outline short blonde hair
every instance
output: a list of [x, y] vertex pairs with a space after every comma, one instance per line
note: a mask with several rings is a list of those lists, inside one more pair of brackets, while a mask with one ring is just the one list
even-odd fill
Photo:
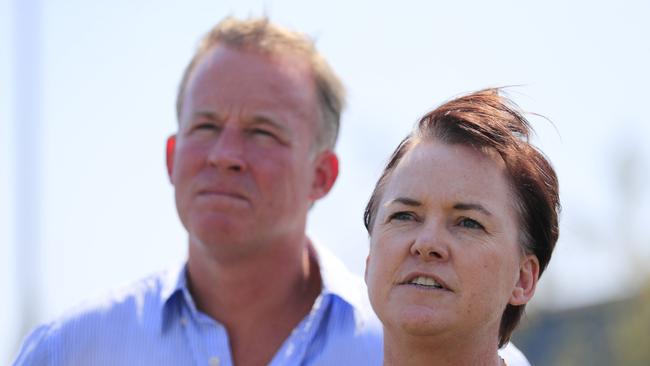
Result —
[[196, 52], [185, 70], [179, 87], [176, 106], [179, 124], [185, 90], [189, 79], [194, 69], [208, 51], [217, 46], [222, 45], [236, 49], [257, 52], [266, 55], [295, 54], [305, 59], [310, 66], [314, 80], [321, 114], [321, 127], [316, 136], [316, 144], [319, 148], [333, 149], [337, 139], [340, 123], [340, 116], [345, 104], [345, 93], [344, 88], [340, 80], [321, 54], [317, 51], [312, 40], [304, 34], [273, 24], [266, 18], [253, 18], [244, 20], [228, 17], [220, 22], [203, 37]]

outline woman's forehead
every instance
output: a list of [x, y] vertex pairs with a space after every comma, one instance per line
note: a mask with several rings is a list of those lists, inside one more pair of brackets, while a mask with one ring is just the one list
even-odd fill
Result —
[[387, 183], [383, 201], [387, 199], [394, 199], [396, 195], [424, 195], [447, 196], [448, 199], [485, 199], [489, 201], [500, 200], [507, 202], [512, 199], [505, 164], [496, 150], [492, 149], [478, 149], [471, 146], [459, 144], [450, 144], [436, 140], [420, 140], [415, 143], [403, 157], [391, 175]]

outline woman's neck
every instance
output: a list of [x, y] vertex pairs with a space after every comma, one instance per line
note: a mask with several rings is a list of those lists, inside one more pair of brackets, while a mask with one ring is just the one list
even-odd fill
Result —
[[390, 366], [407, 365], [411, 366], [424, 365], [430, 366], [463, 365], [471, 365], [498, 366], [505, 365], [497, 352], [497, 341], [492, 342], [482, 341], [473, 335], [469, 335], [460, 339], [441, 336], [432, 336], [410, 335], [399, 332], [399, 334], [393, 334], [384, 328], [384, 366]]

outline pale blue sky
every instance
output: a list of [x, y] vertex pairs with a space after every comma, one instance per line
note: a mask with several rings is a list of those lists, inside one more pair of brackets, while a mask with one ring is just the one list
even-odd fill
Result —
[[[555, 254], [532, 308], [573, 306], [616, 297], [634, 288], [641, 277], [632, 262], [650, 259], [650, 237], [644, 229], [649, 219], [647, 185], [650, 162], [650, 122], [646, 108], [650, 95], [650, 23], [650, 6], [645, 1], [550, 1], [532, 5], [517, 1], [494, 2], [368, 1], [126, 1], [96, 2], [59, 0], [46, 2], [40, 7], [42, 47], [40, 91], [41, 140], [40, 225], [41, 249], [33, 263], [22, 264], [43, 281], [39, 320], [54, 316], [82, 300], [184, 258], [186, 235], [178, 220], [164, 166], [164, 141], [175, 129], [174, 98], [181, 73], [201, 35], [223, 17], [267, 14], [276, 22], [311, 35], [348, 88], [349, 100], [337, 149], [341, 159], [341, 175], [332, 193], [315, 207], [309, 221], [309, 233], [344, 259], [347, 265], [361, 275], [368, 242], [362, 223], [363, 206], [389, 154], [421, 114], [459, 93], [490, 86], [524, 85], [511, 90], [511, 96], [525, 109], [543, 114], [555, 123], [532, 117], [539, 138], [535, 140], [555, 165], [560, 179], [563, 206], [561, 237]], [[14, 216], [15, 171], [24, 167], [15, 152], [14, 127], [20, 111], [15, 110], [15, 80], [12, 65], [14, 28], [11, 0], [0, 0], [0, 202], [0, 291], [9, 299], [0, 313], [0, 339], [13, 341], [0, 343], [0, 364], [14, 352], [20, 310], [14, 298], [22, 283], [16, 278]], [[637, 157], [635, 168], [640, 194], [626, 200], [617, 183], [622, 160], [632, 154]], [[624, 245], [627, 240], [636, 242], [636, 250]]]

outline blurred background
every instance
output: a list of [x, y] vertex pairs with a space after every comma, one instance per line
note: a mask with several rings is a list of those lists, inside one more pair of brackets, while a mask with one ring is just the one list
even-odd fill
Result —
[[310, 236], [336, 253], [355, 273], [362, 274], [368, 243], [362, 222], [363, 207], [390, 153], [422, 114], [455, 95], [491, 86], [517, 85], [508, 94], [525, 110], [541, 114], [548, 119], [530, 116], [537, 133], [534, 142], [548, 155], [559, 175], [563, 208], [560, 241], [515, 341], [535, 365], [647, 365], [650, 361], [650, 232], [646, 230], [650, 220], [648, 184], [650, 163], [650, 118], [646, 107], [650, 97], [650, 5], [649, 1], [442, 2], [426, 1], [296, 1], [194, 0], [190, 1], [116, 0], [101, 3], [76, 0], [0, 0], [0, 292], [3, 296], [0, 318], [0, 365], [11, 362], [22, 339], [33, 326], [61, 314], [68, 307], [186, 258], [186, 235], [178, 220], [164, 164], [164, 139], [175, 131], [175, 95], [181, 75], [203, 33], [225, 16], [268, 15], [273, 21], [310, 35], [346, 84], [349, 96], [337, 149], [341, 160], [341, 174], [331, 194], [313, 208], [308, 225]]

